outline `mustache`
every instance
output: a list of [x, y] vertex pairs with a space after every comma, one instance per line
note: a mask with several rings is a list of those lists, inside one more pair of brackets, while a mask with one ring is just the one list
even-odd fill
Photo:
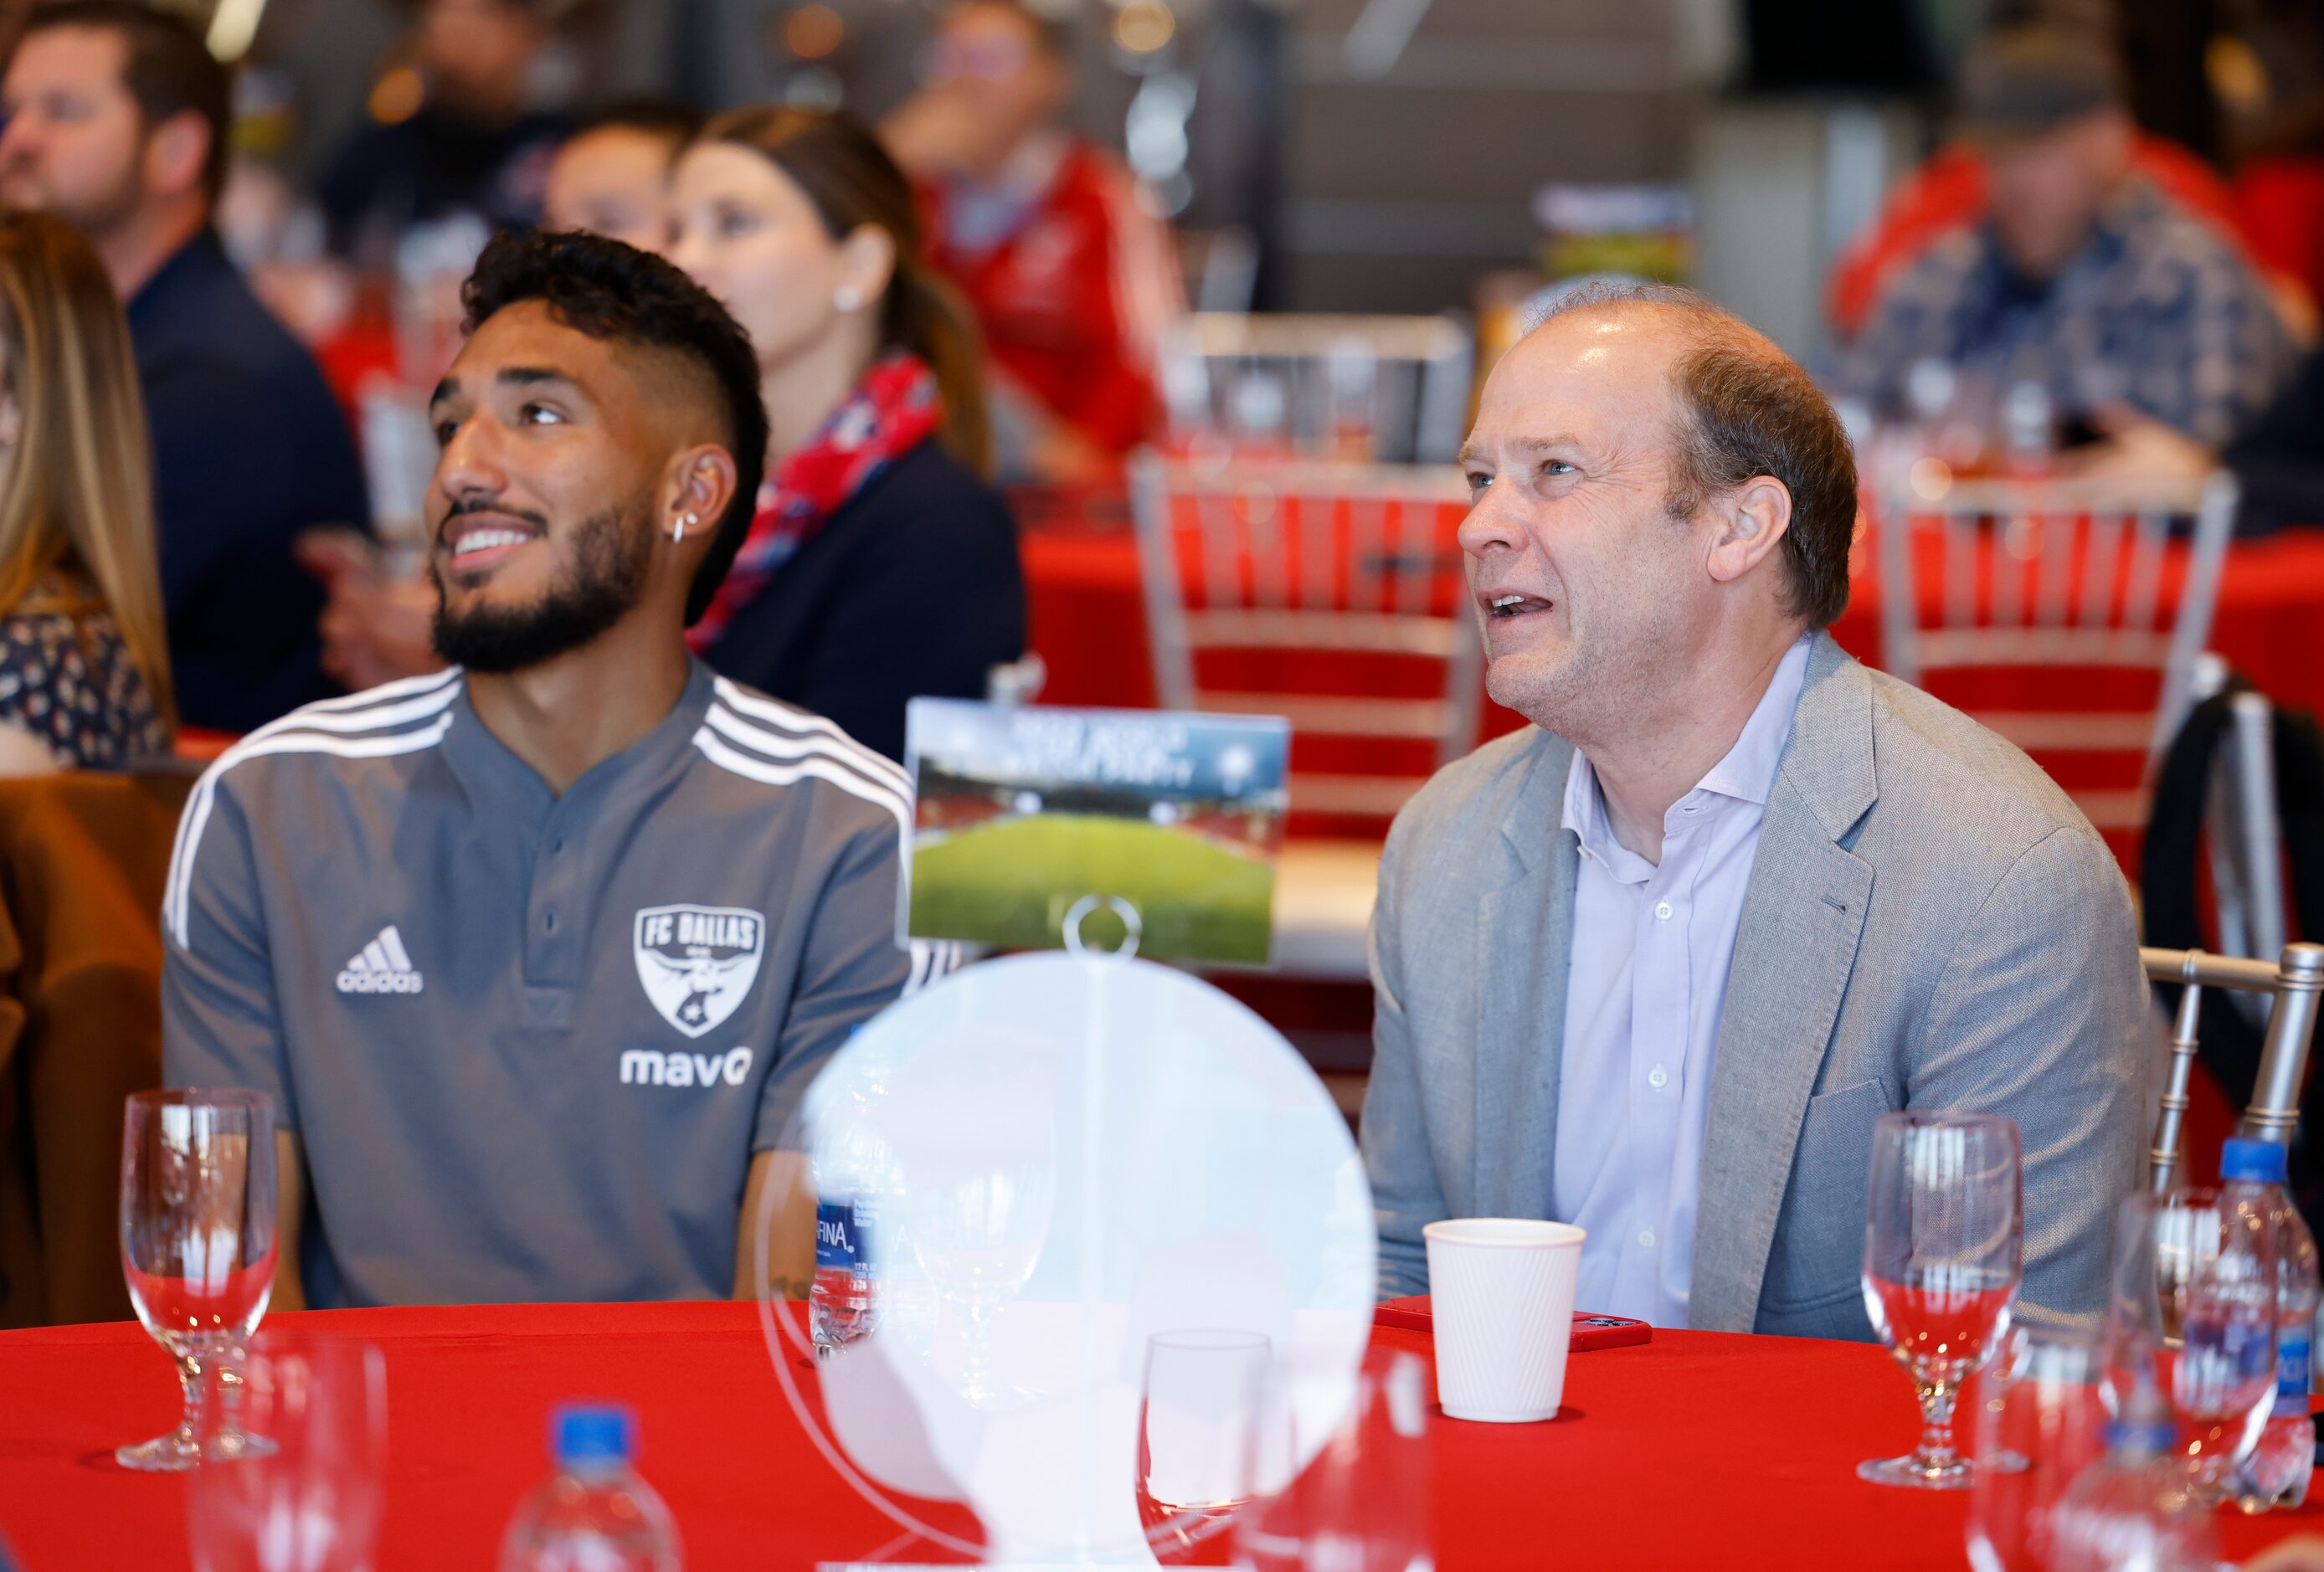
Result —
[[438, 535], [444, 527], [461, 518], [475, 514], [488, 514], [521, 520], [545, 534], [549, 532], [549, 523], [546, 515], [536, 510], [519, 508], [477, 497], [469, 497], [455, 501], [439, 524]]

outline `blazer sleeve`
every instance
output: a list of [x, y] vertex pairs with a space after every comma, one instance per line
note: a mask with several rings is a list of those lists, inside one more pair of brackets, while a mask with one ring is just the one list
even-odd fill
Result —
[[1428, 1292], [1427, 1272], [1422, 1229], [1448, 1215], [1425, 1123], [1412, 1026], [1406, 1007], [1404, 961], [1397, 924], [1405, 864], [1410, 853], [1401, 817], [1386, 842], [1368, 941], [1369, 962], [1375, 994], [1374, 1058], [1360, 1118], [1360, 1144], [1376, 1211], [1379, 1236], [1379, 1293], [1384, 1299]]
[[2018, 1311], [2037, 1325], [2093, 1327], [2107, 1307], [2112, 1222], [2116, 1203], [2139, 1180], [2153, 1112], [2150, 1090], [2162, 1044], [2138, 955], [2138, 934], [2128, 895], [2112, 856], [2093, 831], [2075, 826], [2058, 829], [2024, 852], [1990, 891], [1960, 933], [1932, 992], [1910, 1076], [1908, 1107], [2009, 1111], [2020, 1125], [2023, 1167], [2024, 1270]]

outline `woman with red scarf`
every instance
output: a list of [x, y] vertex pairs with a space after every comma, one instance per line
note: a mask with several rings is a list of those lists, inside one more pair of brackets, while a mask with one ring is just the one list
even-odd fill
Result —
[[859, 741], [900, 759], [906, 702], [914, 695], [982, 697], [988, 668], [1018, 658], [1024, 647], [1024, 594], [1014, 524], [1001, 497], [981, 478], [990, 446], [974, 327], [949, 288], [926, 268], [912, 188], [867, 131], [841, 116], [767, 106], [717, 118], [680, 157], [673, 175], [678, 228], [671, 258], [719, 299], [752, 335], [771, 435], [760, 503], [717, 597], [688, 636], [696, 652], [722, 674], [833, 720]]

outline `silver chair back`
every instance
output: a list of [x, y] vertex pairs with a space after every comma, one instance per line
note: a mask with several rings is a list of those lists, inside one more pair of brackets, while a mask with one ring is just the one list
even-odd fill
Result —
[[[2204, 795], [2205, 857], [2209, 869], [2219, 954], [2247, 959], [2280, 954], [2287, 940], [2288, 911], [2282, 859], [2282, 834], [2275, 783], [2273, 706], [2264, 694], [2245, 690], [2228, 701], [2228, 722], [2208, 762]], [[2233, 671], [2224, 657], [2209, 651], [2198, 656], [2190, 697], [2196, 707], [2217, 698], [2232, 680]], [[2239, 990], [2229, 995], [2231, 1006], [2255, 1029], [2264, 1025], [2271, 1000], [2268, 995]]]
[[1451, 463], [1462, 441], [1475, 355], [1469, 326], [1457, 317], [1310, 315], [1199, 311], [1166, 326], [1158, 348], [1160, 381], [1175, 446], [1219, 446], [1233, 451], [1271, 450], [1312, 458], [1383, 463]]
[[2219, 942], [2224, 951], [2244, 957], [2279, 954], [2286, 942], [2287, 907], [2282, 859], [2282, 828], [2275, 788], [2272, 706], [2264, 694], [2244, 691], [2229, 700], [2230, 724], [2215, 756], [2206, 803], [2206, 818]]
[[2142, 948], [2142, 961], [2150, 981], [2184, 985], [2174, 1020], [2165, 1085], [2160, 1102], [2150, 1176], [2153, 1192], [2164, 1194], [2177, 1179], [2191, 1071], [2198, 1050], [2198, 1025], [2203, 988], [2214, 987], [2270, 996], [2272, 1003], [2254, 1095], [2242, 1120], [2242, 1134], [2289, 1145], [2299, 1120], [2301, 1095], [2324, 988], [2324, 945], [2302, 942], [2284, 946], [2277, 963], [2194, 951]]
[[[1932, 500], [1915, 493], [1909, 481], [1882, 497], [1877, 532], [1883, 588], [1884, 664], [1890, 673], [1920, 685], [1933, 673], [1979, 667], [2116, 668], [2157, 673], [2159, 696], [2152, 712], [2048, 710], [2013, 712], [1969, 708], [1976, 718], [2033, 754], [2143, 753], [2144, 772], [2136, 789], [2075, 790], [2078, 804], [2099, 830], [2131, 830], [2144, 824], [2153, 769], [2191, 704], [2194, 667], [2209, 632], [2236, 498], [2236, 481], [2223, 470], [2195, 484], [2127, 488], [2061, 481], [1996, 480], [1949, 483]], [[2176, 595], [2165, 594], [2171, 520], [2191, 514], [2195, 527]], [[1922, 613], [1932, 600], [1939, 610], [1932, 621]]]
[[[1462, 579], [1455, 532], [1470, 504], [1464, 483], [1450, 467], [1175, 460], [1144, 452], [1131, 461], [1131, 487], [1157, 694], [1165, 708], [1287, 715], [1296, 736], [1426, 741], [1435, 765], [1452, 761], [1474, 745], [1481, 703], [1481, 654]], [[1423, 697], [1322, 694], [1279, 685], [1228, 688], [1202, 679], [1204, 655], [1231, 650], [1255, 656], [1262, 678], [1274, 666], [1267, 657], [1314, 650], [1411, 659], [1434, 665]], [[1289, 794], [1295, 813], [1390, 817], [1426, 778], [1421, 770], [1409, 775], [1294, 773]]]

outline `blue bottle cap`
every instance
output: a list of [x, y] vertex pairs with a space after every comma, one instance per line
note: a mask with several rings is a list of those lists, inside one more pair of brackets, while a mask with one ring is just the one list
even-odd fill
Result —
[[2231, 1138], [2223, 1145], [2221, 1172], [2223, 1181], [2260, 1182], [2282, 1184], [2286, 1180], [2286, 1148], [2272, 1142], [2245, 1137]]
[[611, 1463], [627, 1463], [632, 1456], [634, 1423], [633, 1412], [624, 1406], [602, 1403], [567, 1403], [554, 1409], [551, 1415], [551, 1446], [553, 1457], [560, 1467]]

